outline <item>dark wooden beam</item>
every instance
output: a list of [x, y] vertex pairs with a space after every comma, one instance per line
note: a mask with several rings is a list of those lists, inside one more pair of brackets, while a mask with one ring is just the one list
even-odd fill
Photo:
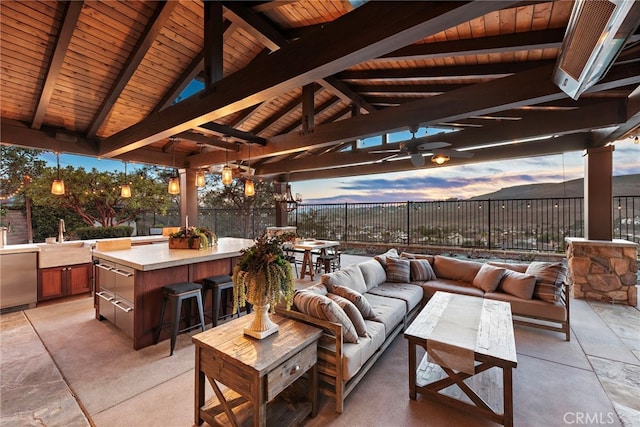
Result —
[[194, 142], [216, 147], [227, 150], [235, 151], [239, 151], [238, 144], [223, 141], [221, 138], [204, 135], [196, 132], [190, 132], [182, 132], [174, 136], [181, 139], [189, 140]]
[[374, 61], [434, 59], [471, 55], [469, 56], [495, 54], [542, 49], [555, 49], [560, 48], [564, 37], [565, 28], [561, 28], [508, 34], [502, 34], [498, 36], [493, 36], [427, 43], [414, 44], [389, 53], [378, 58]]
[[413, 68], [365, 69], [343, 71], [337, 74], [337, 77], [342, 80], [353, 81], [361, 80], [372, 81], [392, 81], [415, 80], [424, 80], [460, 77], [467, 79], [472, 78], [498, 78], [546, 65], [551, 64], [555, 64], [555, 61], [542, 60], [544, 61], [535, 61], [504, 63], [486, 64], [479, 64], [456, 66]]
[[98, 156], [98, 147], [97, 142], [88, 140], [77, 134], [65, 134], [64, 138], [60, 137], [56, 138], [57, 131], [54, 129], [32, 129], [23, 123], [3, 118], [0, 122], [0, 143], [38, 149], [47, 151], [64, 152], [82, 155], [94, 156]]
[[144, 32], [138, 40], [138, 42], [123, 66], [105, 98], [92, 119], [87, 131], [87, 138], [93, 138], [111, 110], [151, 46], [166, 23], [178, 2], [159, 2], [156, 7], [153, 16], [150, 17], [149, 22]]
[[215, 83], [223, 78], [223, 49], [224, 37], [223, 10], [222, 3], [209, 1], [204, 3], [204, 63], [205, 85], [205, 91], [208, 91]]
[[345, 101], [352, 103], [357, 104], [362, 111], [367, 113], [376, 111], [378, 109], [369, 103], [344, 82], [334, 76], [330, 76], [318, 81], [325, 89], [333, 93]]
[[398, 2], [370, 2], [329, 23], [309, 36], [298, 40], [218, 82], [214, 92], [185, 100], [177, 106], [172, 106], [102, 141], [100, 151], [103, 157], [114, 157], [207, 122], [215, 120], [285, 92], [338, 72], [359, 63], [384, 54], [497, 9], [509, 7], [518, 2], [504, 1], [483, 1], [479, 2]]
[[32, 129], [40, 129], [52, 96], [54, 88], [68, 49], [77, 22], [81, 13], [84, 1], [68, 1], [62, 24], [56, 41], [55, 48], [52, 56], [34, 115], [31, 124]]
[[315, 123], [315, 111], [314, 106], [315, 84], [311, 83], [306, 85], [302, 89], [302, 117], [301, 124], [303, 132], [307, 132], [312, 131]]
[[372, 85], [353, 85], [352, 87], [354, 91], [361, 95], [377, 96], [394, 95], [436, 95], [463, 87], [468, 85], [468, 83], [463, 84], [394, 84]]
[[[277, 113], [273, 114], [253, 128], [252, 131], [255, 134], [259, 134], [281, 118], [290, 113], [302, 103], [302, 95], [301, 95], [284, 104], [285, 105], [278, 109]], [[320, 86], [314, 86], [314, 95], [322, 89]], [[299, 123], [295, 123], [295, 127], [299, 126]]]

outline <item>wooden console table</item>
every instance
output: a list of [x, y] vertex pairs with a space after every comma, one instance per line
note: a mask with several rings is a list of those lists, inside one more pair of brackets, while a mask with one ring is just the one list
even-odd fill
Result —
[[[404, 333], [409, 343], [409, 387], [410, 399], [415, 400], [418, 392], [427, 398], [482, 416], [506, 426], [513, 426], [513, 408], [512, 369], [517, 366], [517, 359], [510, 303], [442, 292], [437, 292]], [[500, 386], [500, 381], [490, 374], [496, 375], [502, 370], [502, 396], [490, 390], [489, 396], [493, 401], [486, 402], [472, 389], [491, 389]], [[417, 345], [427, 350], [420, 366], [416, 367], [416, 355]], [[494, 367], [500, 368], [484, 374], [484, 378], [475, 376]], [[457, 390], [444, 390], [455, 383]]]
[[[247, 315], [193, 336], [195, 347], [195, 424], [200, 426], [204, 420], [211, 425], [227, 424], [260, 426], [273, 425], [297, 425], [308, 415], [315, 416], [317, 412], [318, 375], [317, 370], [317, 343], [322, 333], [321, 329], [276, 315], [271, 315], [273, 321], [279, 325], [279, 332], [260, 341], [244, 335], [243, 330], [251, 321], [253, 316]], [[307, 399], [300, 399], [299, 393], [292, 392], [286, 402], [281, 400], [285, 391], [308, 370], [310, 374]], [[213, 388], [215, 396], [205, 403], [205, 376]]]

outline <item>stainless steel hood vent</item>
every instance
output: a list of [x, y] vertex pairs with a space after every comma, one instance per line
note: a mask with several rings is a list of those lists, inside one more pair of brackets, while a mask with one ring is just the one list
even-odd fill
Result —
[[640, 2], [625, 0], [577, 0], [574, 5], [572, 13], [553, 75], [553, 81], [562, 90], [574, 99], [578, 98], [585, 90], [592, 86], [604, 76], [615, 60], [624, 46], [627, 40], [634, 32], [640, 23]]

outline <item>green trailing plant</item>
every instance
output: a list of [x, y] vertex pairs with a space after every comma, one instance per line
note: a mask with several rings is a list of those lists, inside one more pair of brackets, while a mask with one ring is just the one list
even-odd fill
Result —
[[189, 247], [193, 247], [193, 243], [197, 237], [199, 240], [199, 249], [205, 249], [211, 245], [217, 244], [217, 237], [214, 232], [209, 229], [205, 227], [196, 227], [192, 226], [187, 228], [182, 226], [177, 232], [170, 234], [170, 238], [175, 238], [188, 239]]
[[275, 306], [284, 298], [287, 309], [292, 307], [295, 283], [291, 264], [285, 259], [282, 244], [295, 238], [295, 233], [287, 233], [277, 236], [270, 236], [264, 231], [256, 241], [255, 245], [241, 251], [241, 255], [233, 271], [234, 294], [234, 305], [233, 312], [237, 313], [239, 306], [244, 306], [247, 301], [253, 304], [260, 304], [269, 303], [271, 312], [275, 312]]

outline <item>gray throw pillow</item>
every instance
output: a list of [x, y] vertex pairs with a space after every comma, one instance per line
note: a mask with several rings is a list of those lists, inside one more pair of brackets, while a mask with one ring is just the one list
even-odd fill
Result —
[[372, 307], [368, 301], [363, 295], [358, 292], [346, 287], [340, 286], [334, 286], [333, 291], [334, 294], [341, 296], [347, 299], [353, 303], [360, 312], [364, 319], [372, 319], [376, 317], [376, 315]]
[[356, 343], [358, 340], [358, 335], [352, 322], [342, 308], [335, 302], [326, 296], [303, 290], [295, 291], [294, 298], [294, 305], [298, 311], [312, 317], [343, 325], [343, 335], [345, 342]]
[[338, 295], [329, 293], [327, 296], [339, 305], [347, 315], [353, 324], [359, 337], [367, 337], [367, 328], [363, 316], [353, 303], [346, 299]]

